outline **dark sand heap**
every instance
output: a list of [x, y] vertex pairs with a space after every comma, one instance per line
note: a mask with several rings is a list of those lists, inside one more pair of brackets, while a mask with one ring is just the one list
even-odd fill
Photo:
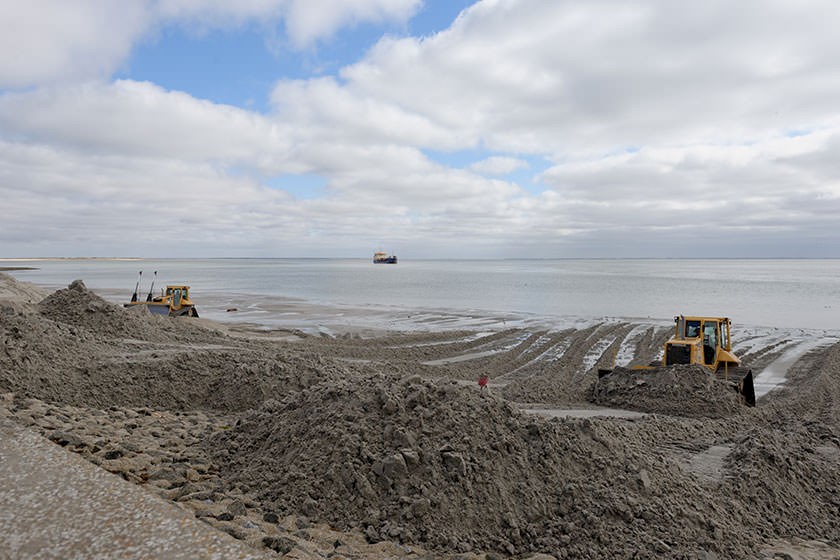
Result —
[[158, 316], [111, 304], [85, 288], [81, 281], [75, 281], [67, 289], [59, 290], [43, 300], [33, 310], [0, 303], [0, 316], [5, 352], [0, 353], [0, 366], [5, 371], [0, 380], [0, 391], [77, 405], [106, 407], [113, 405], [149, 407], [168, 410], [207, 409], [222, 411], [243, 410], [258, 405], [267, 398], [275, 398], [330, 378], [348, 376], [348, 366], [324, 361], [320, 356], [305, 352], [255, 348], [191, 321]]
[[165, 341], [188, 342], [196, 339], [206, 341], [210, 333], [205, 329], [198, 329], [188, 322], [175, 323], [167, 317], [150, 314], [144, 306], [136, 306], [126, 309], [108, 302], [86, 288], [82, 280], [76, 280], [65, 289], [54, 292], [38, 304], [38, 310], [41, 315], [56, 322], [84, 328], [94, 335], [109, 338], [126, 338], [147, 341]]
[[[296, 558], [350, 557], [355, 558], [480, 558], [541, 553], [560, 558], [721, 558], [772, 557], [775, 551], [826, 559], [840, 554], [840, 417], [840, 345], [807, 356], [795, 366], [788, 386], [752, 410], [738, 407], [735, 393], [690, 370], [644, 378], [614, 373], [592, 391], [597, 403], [653, 412], [645, 418], [545, 419], [523, 413], [507, 397], [512, 394], [534, 397], [546, 390], [552, 404], [574, 408], [593, 382], [598, 364], [610, 362], [631, 325], [613, 323], [595, 326], [586, 332], [514, 333], [483, 339], [446, 332], [361, 340], [308, 338], [294, 342], [226, 336], [222, 327], [205, 328], [202, 321], [150, 316], [107, 303], [77, 282], [36, 304], [0, 302], [0, 394], [0, 414], [9, 416], [110, 470], [194, 511], [196, 516], [244, 541]], [[507, 376], [516, 390], [489, 392], [467, 383], [476, 371], [492, 371], [491, 380]], [[428, 365], [452, 356], [455, 350], [487, 356], [470, 361], [469, 374], [447, 376], [458, 364]], [[653, 330], [638, 338], [639, 355], [654, 352], [659, 336]], [[0, 274], [0, 294], [13, 292], [14, 280]], [[556, 389], [558, 378], [575, 386]]]
[[209, 448], [230, 484], [256, 493], [262, 502], [281, 515], [297, 512], [342, 528], [362, 528], [371, 540], [393, 539], [457, 551], [480, 549], [520, 554], [537, 551], [562, 551], [563, 558], [631, 556], [636, 552], [652, 557], [668, 552], [686, 554], [699, 549], [745, 553], [753, 540], [742, 535], [725, 543], [717, 541], [714, 530], [735, 537], [739, 529], [729, 516], [714, 516], [716, 505], [697, 499], [699, 488], [690, 475], [663, 463], [657, 451], [636, 448], [637, 437], [621, 423], [601, 420], [547, 420], [521, 413], [502, 400], [455, 383], [433, 383], [414, 376], [403, 380], [382, 376], [325, 386], [316, 386], [281, 401], [271, 401], [243, 417], [236, 427], [209, 441]]
[[721, 418], [741, 413], [745, 410], [738, 394], [730, 385], [719, 379], [705, 367], [698, 365], [677, 365], [669, 368], [658, 367], [651, 370], [637, 370], [619, 367], [598, 380], [592, 387], [591, 401], [599, 405], [645, 412], [697, 417]]

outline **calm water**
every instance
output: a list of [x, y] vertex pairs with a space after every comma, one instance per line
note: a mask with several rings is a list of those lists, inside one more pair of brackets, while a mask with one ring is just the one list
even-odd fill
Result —
[[266, 302], [295, 300], [305, 303], [378, 309], [446, 311], [461, 313], [551, 318], [591, 318], [610, 317], [668, 319], [679, 313], [728, 316], [741, 325], [840, 330], [840, 260], [488, 260], [474, 261], [406, 260], [397, 265], [376, 265], [362, 259], [195, 259], [118, 261], [94, 260], [1, 261], [0, 266], [35, 266], [38, 270], [13, 272], [14, 277], [58, 289], [78, 278], [111, 301], [126, 301], [133, 291], [139, 269], [144, 271], [141, 291], [148, 291], [153, 270], [159, 270], [157, 288], [169, 283], [189, 283], [203, 316], [240, 321], [242, 316], [225, 316], [224, 308], [234, 302], [250, 301], [266, 303], [258, 320], [271, 324], [272, 318]]

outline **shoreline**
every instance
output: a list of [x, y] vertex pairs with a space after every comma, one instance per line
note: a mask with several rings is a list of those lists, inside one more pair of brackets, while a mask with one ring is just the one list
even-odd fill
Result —
[[[339, 317], [339, 325], [355, 318], [351, 315], [366, 314], [369, 323], [379, 311], [379, 327], [423, 328], [423, 314], [446, 329], [445, 316], [470, 327], [491, 317], [514, 324], [555, 323], [560, 328], [583, 319], [600, 320], [611, 317], [630, 322], [665, 321], [680, 313], [731, 317], [736, 327], [771, 327], [837, 331], [840, 324], [834, 294], [836, 266], [775, 264], [719, 265], [711, 271], [687, 261], [673, 265], [601, 264], [593, 262], [573, 265], [551, 264], [514, 265], [501, 262], [482, 264], [411, 263], [385, 272], [373, 265], [320, 259], [290, 263], [286, 260], [241, 261], [195, 259], [138, 264], [98, 261], [43, 262], [40, 270], [16, 272], [15, 276], [58, 289], [81, 277], [90, 287], [118, 304], [129, 295], [137, 280], [137, 268], [160, 269], [160, 283], [185, 283], [191, 285], [195, 302], [220, 320], [228, 321], [226, 309], [238, 308], [245, 321], [288, 324], [289, 315], [278, 315], [278, 308], [297, 305], [308, 319], [314, 306], [320, 315]], [[439, 290], [427, 290], [428, 285], [440, 286]], [[765, 301], [778, 302], [770, 309]], [[147, 275], [142, 289], [151, 281]], [[637, 294], [629, 299], [624, 292]]]
[[[259, 335], [272, 332], [297, 332], [309, 335], [333, 337], [352, 336], [380, 336], [387, 333], [466, 331], [498, 331], [513, 329], [560, 331], [568, 329], [586, 329], [600, 323], [628, 323], [642, 326], [672, 328], [673, 317], [663, 318], [607, 316], [553, 316], [522, 313], [381, 306], [316, 302], [283, 296], [239, 293], [223, 296], [212, 293], [195, 302], [201, 317], [225, 325], [226, 329]], [[750, 350], [755, 343], [775, 344], [772, 340], [788, 340], [798, 345], [814, 339], [840, 338], [840, 326], [832, 329], [811, 327], [734, 324], [733, 329], [734, 346]], [[96, 291], [112, 303], [120, 306], [129, 299], [124, 290], [111, 288]], [[36, 286], [45, 293], [63, 287], [21, 280], [17, 283]]]

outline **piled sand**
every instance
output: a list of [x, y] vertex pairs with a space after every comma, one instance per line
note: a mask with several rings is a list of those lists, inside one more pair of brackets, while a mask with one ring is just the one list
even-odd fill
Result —
[[197, 329], [190, 322], [176, 323], [163, 316], [152, 315], [142, 306], [125, 309], [108, 302], [87, 289], [82, 280], [76, 280], [66, 288], [52, 293], [38, 304], [38, 310], [41, 315], [56, 322], [83, 328], [97, 337], [138, 339], [145, 341], [178, 342], [205, 341], [209, 334], [206, 329]]
[[48, 291], [29, 283], [14, 280], [11, 276], [0, 272], [0, 302], [28, 304], [36, 303], [48, 295]]
[[649, 412], [684, 416], [718, 418], [731, 416], [744, 411], [738, 395], [729, 385], [719, 379], [705, 367], [697, 365], [678, 365], [667, 368], [657, 368], [653, 370], [636, 370], [619, 367], [597, 381], [592, 388], [592, 402], [604, 406]]
[[245, 416], [236, 427], [208, 441], [209, 448], [230, 484], [253, 492], [278, 514], [301, 513], [343, 529], [362, 528], [371, 540], [391, 539], [461, 552], [479, 549], [520, 554], [541, 551], [571, 558], [644, 555], [653, 557], [667, 552], [685, 554], [704, 549], [736, 554], [746, 553], [752, 540], [719, 542], [713, 529], [734, 537], [739, 529], [729, 516], [709, 516], [718, 506], [698, 497], [698, 487], [687, 473], [677, 472], [648, 449], [637, 449], [634, 432], [612, 422], [585, 420], [548, 420], [520, 413], [503, 400], [455, 383], [437, 384], [414, 377], [399, 379], [382, 376], [329, 386], [316, 386], [282, 402], [271, 401]]
[[[19, 298], [0, 304], [0, 412], [116, 473], [178, 503], [220, 530], [289, 558], [353, 557], [484, 558], [540, 553], [558, 558], [720, 558], [771, 557], [777, 552], [840, 556], [840, 412], [840, 345], [806, 356], [792, 371], [788, 387], [754, 409], [740, 408], [735, 393], [694, 372], [673, 372], [643, 379], [616, 372], [597, 383], [597, 369], [628, 349], [644, 360], [657, 350], [660, 332], [622, 323], [603, 323], [581, 331], [537, 332], [510, 330], [492, 334], [436, 333], [341, 339], [305, 338], [294, 343], [230, 336], [201, 322], [146, 315], [111, 305], [76, 282], [36, 304]], [[645, 418], [546, 419], [520, 412], [515, 400], [574, 407], [588, 394], [599, 403], [654, 412]], [[0, 294], [27, 294], [10, 277], [0, 275]], [[474, 380], [477, 373], [490, 373], [492, 390], [480, 390]]]
[[324, 362], [319, 355], [255, 348], [190, 321], [159, 316], [123, 308], [107, 302], [87, 289], [81, 281], [75, 281], [68, 288], [54, 292], [31, 309], [0, 302], [0, 330], [5, 350], [0, 356], [0, 391], [77, 405], [105, 407], [113, 405], [147, 407], [170, 410], [209, 409], [221, 411], [242, 410], [258, 405], [267, 398], [275, 398], [335, 376], [348, 376], [348, 366]]

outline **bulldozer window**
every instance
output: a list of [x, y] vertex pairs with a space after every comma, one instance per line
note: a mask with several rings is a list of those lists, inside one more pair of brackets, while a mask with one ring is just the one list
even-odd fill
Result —
[[717, 330], [718, 322], [704, 322], [703, 333], [704, 360], [706, 364], [709, 365], [713, 364], [715, 360], [718, 337]]
[[685, 338], [691, 338], [698, 337], [700, 332], [700, 321], [686, 321], [685, 332]]

